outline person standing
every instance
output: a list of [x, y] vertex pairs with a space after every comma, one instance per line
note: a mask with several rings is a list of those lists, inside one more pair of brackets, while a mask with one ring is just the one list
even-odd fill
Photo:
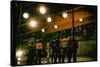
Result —
[[51, 47], [52, 48], [51, 53], [52, 51], [51, 59], [51, 63], [57, 63], [58, 51], [58, 45], [57, 47], [58, 43], [56, 42], [52, 42]]
[[53, 65], [54, 61], [55, 50], [54, 46], [55, 48], [54, 42], [52, 42], [50, 43], [51, 53], [51, 62]]
[[77, 53], [78, 43], [76, 39], [73, 41], [72, 36], [69, 40], [68, 46], [67, 49], [68, 63], [72, 62], [71, 61], [71, 58], [73, 58], [73, 62], [76, 62], [76, 57]]
[[28, 50], [27, 57], [28, 55], [27, 59], [27, 63], [28, 65], [36, 63], [35, 62], [35, 39], [34, 38], [30, 38], [28, 46]]
[[75, 38], [73, 48], [73, 62], [76, 62], [77, 60], [77, 52], [78, 46], [78, 42]]
[[60, 42], [61, 52], [61, 62], [64, 63], [65, 61], [66, 49], [66, 41], [64, 39]]
[[65, 59], [66, 47], [63, 47], [61, 52], [62, 54], [62, 61], [60, 62], [64, 63], [65, 61]]
[[58, 62], [61, 63], [61, 53], [62, 55], [61, 50], [62, 50], [60, 44], [59, 40], [57, 43], [58, 48], [57, 49], [57, 50]]
[[50, 63], [50, 51], [51, 53], [50, 48], [50, 43], [47, 43], [46, 49], [47, 51], [47, 63]]
[[43, 52], [42, 50], [43, 46], [42, 42], [41, 41], [37, 41], [36, 44], [36, 64], [41, 64], [41, 60]]

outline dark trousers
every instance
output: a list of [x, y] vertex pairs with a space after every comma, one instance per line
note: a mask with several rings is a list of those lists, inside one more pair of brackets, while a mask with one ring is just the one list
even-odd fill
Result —
[[77, 54], [77, 50], [76, 48], [73, 52], [73, 62], [76, 62], [77, 61], [76, 57], [77, 59], [76, 52]]
[[64, 63], [65, 57], [66, 48], [62, 48], [62, 63]]
[[51, 63], [57, 63], [57, 51], [55, 50], [52, 51]]
[[41, 57], [39, 56], [36, 57], [36, 62], [35, 63], [37, 64], [41, 64]]
[[61, 63], [61, 49], [59, 48], [57, 52], [58, 56], [57, 54], [58, 58], [58, 62]]
[[33, 64], [35, 63], [34, 56], [33, 55], [29, 55], [27, 59], [27, 63], [28, 65]]
[[42, 52], [39, 48], [36, 52], [36, 55], [35, 60], [36, 58], [35, 63], [37, 64], [41, 64]]
[[71, 58], [73, 58], [73, 62], [76, 62], [76, 57], [77, 49], [69, 49], [67, 54], [68, 58], [68, 62], [70, 63], [71, 62]]
[[72, 56], [73, 52], [73, 50], [69, 48], [67, 51], [68, 63], [72, 62], [71, 61]]

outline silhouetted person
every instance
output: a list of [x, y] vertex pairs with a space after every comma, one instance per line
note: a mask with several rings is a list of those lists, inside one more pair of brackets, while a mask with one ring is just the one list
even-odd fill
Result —
[[36, 64], [41, 64], [41, 60], [43, 52], [42, 49], [42, 42], [38, 41], [37, 40], [37, 44], [35, 45], [37, 45], [36, 50]]
[[61, 51], [62, 55], [62, 61], [60, 62], [64, 63], [66, 51], [66, 47], [64, 48], [62, 48], [62, 53]]
[[65, 41], [61, 41], [60, 43], [61, 51], [61, 61], [63, 64], [65, 60], [66, 50], [66, 42]]
[[50, 48], [50, 43], [47, 43], [46, 49], [47, 53], [47, 63], [50, 63], [50, 51], [51, 53]]
[[51, 59], [51, 63], [57, 63], [57, 59], [58, 57], [60, 61], [59, 54], [59, 50], [60, 52], [59, 47], [59, 43], [60, 42], [56, 41], [54, 42], [53, 42], [50, 44], [51, 46], [50, 45], [51, 49], [51, 54], [52, 52]]
[[52, 44], [52, 55], [51, 62], [53, 63], [57, 63], [57, 47], [54, 41]]
[[36, 52], [36, 64], [41, 64], [42, 52], [42, 50], [41, 49], [37, 49]]
[[51, 53], [51, 63], [55, 63], [53, 62], [54, 60], [54, 53], [55, 55], [54, 47], [54, 43], [52, 42], [50, 43]]
[[78, 43], [76, 39], [73, 41], [72, 37], [71, 39], [70, 37], [69, 42], [67, 50], [68, 48], [67, 52], [68, 60], [69, 64], [71, 62], [71, 58], [73, 58], [73, 62], [76, 62], [76, 57], [78, 45]]
[[[59, 40], [58, 40], [55, 42], [56, 46], [56, 50], [58, 61], [60, 64], [61, 62], [61, 49]], [[57, 60], [56, 59], [56, 61], [57, 61]]]
[[28, 52], [27, 57], [28, 55], [27, 60], [27, 64], [30, 64], [28, 65], [36, 63], [35, 62], [35, 42], [34, 38], [31, 38], [29, 41], [28, 50]]
[[76, 62], [77, 58], [76, 60], [77, 56], [77, 52], [78, 46], [78, 42], [75, 38], [74, 42], [73, 51], [73, 62]]

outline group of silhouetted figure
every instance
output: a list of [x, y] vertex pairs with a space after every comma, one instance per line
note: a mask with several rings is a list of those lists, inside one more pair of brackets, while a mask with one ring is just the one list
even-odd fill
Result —
[[[70, 37], [68, 42], [68, 46], [64, 48], [62, 48], [60, 47], [60, 43], [59, 42], [61, 41], [57, 40], [55, 42], [51, 42], [49, 46], [51, 47], [47, 49], [50, 49], [51, 51], [51, 52], [48, 58], [50, 58], [46, 60], [50, 62], [47, 63], [64, 63], [66, 58], [68, 59], [68, 63], [70, 63], [72, 58], [73, 58], [73, 62], [76, 62], [77, 60], [77, 56], [78, 42], [75, 38], [74, 41], [72, 37]], [[42, 49], [37, 49], [33, 46], [31, 46], [36, 44], [34, 43], [32, 43], [32, 45], [28, 47], [27, 61], [26, 63], [29, 64], [41, 64], [42, 60], [41, 61], [42, 57], [43, 51]], [[47, 51], [47, 55], [49, 52], [50, 51]], [[34, 42], [33, 40], [32, 42]], [[66, 56], [67, 54], [67, 58]], [[47, 58], [46, 56], [45, 58]]]
[[[52, 49], [51, 62], [53, 63], [64, 63], [65, 61], [65, 57], [67, 54], [68, 62], [69, 64], [71, 62], [71, 58], [73, 58], [73, 62], [76, 62], [76, 56], [77, 52], [78, 44], [77, 40], [74, 40], [73, 42], [73, 38], [70, 38], [68, 44], [68, 46], [64, 48], [62, 48], [58, 45], [60, 45], [59, 41], [54, 42], [52, 45]], [[58, 58], [58, 62], [57, 61]]]

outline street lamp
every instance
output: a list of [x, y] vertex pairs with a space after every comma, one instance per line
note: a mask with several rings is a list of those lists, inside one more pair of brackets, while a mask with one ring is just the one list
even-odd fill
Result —
[[25, 19], [29, 18], [29, 14], [26, 12], [24, 13], [23, 14], [23, 18], [25, 18]]
[[45, 14], [46, 12], [46, 8], [44, 6], [40, 6], [39, 10], [41, 14]]

